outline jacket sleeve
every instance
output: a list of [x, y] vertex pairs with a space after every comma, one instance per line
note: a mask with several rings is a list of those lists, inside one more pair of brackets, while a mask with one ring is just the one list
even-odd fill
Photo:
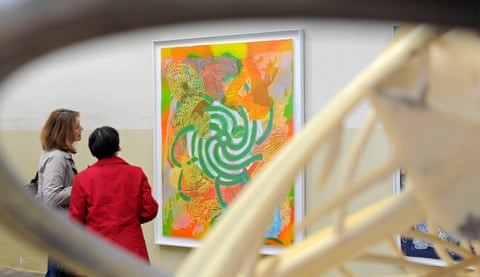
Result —
[[147, 178], [142, 171], [141, 190], [141, 197], [140, 210], [139, 219], [141, 223], [145, 223], [151, 221], [156, 217], [158, 210], [158, 205], [157, 201], [153, 197], [151, 188]]
[[54, 155], [46, 164], [43, 174], [43, 200], [48, 206], [57, 207], [68, 206], [70, 200], [71, 186], [66, 186], [66, 181], [67, 177], [66, 174], [68, 165], [67, 164], [67, 160], [62, 156], [58, 155]]
[[77, 175], [73, 182], [69, 210], [69, 217], [77, 221], [82, 224], [85, 224], [86, 220], [87, 212], [86, 197], [83, 189], [81, 185], [81, 178]]

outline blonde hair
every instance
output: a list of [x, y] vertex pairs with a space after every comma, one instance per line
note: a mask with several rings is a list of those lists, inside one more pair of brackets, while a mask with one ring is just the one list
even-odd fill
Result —
[[79, 115], [79, 112], [67, 109], [57, 109], [51, 112], [43, 127], [41, 131], [40, 137], [42, 148], [47, 151], [57, 149], [73, 153], [76, 153], [76, 150], [74, 146], [74, 132], [75, 128], [76, 120]]

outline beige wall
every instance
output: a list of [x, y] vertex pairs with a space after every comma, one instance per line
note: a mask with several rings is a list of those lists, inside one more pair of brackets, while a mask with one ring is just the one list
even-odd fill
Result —
[[[35, 170], [40, 148], [38, 140], [38, 131], [2, 131], [0, 135], [0, 144], [2, 156], [6, 158], [23, 180], [27, 181]], [[0, 225], [0, 266], [12, 267], [44, 272], [46, 264], [46, 254], [42, 251], [35, 248], [9, 232], [6, 226]], [[153, 184], [153, 132], [149, 130], [120, 130], [122, 152], [119, 154], [133, 164], [141, 166]], [[153, 222], [144, 226], [145, 235], [151, 257], [152, 264], [173, 272], [179, 267], [190, 249], [179, 247], [162, 246], [154, 244], [154, 235]], [[334, 185], [339, 179], [339, 170], [333, 175], [331, 183], [326, 191], [320, 192], [316, 189], [316, 179], [324, 163], [324, 150], [320, 149], [318, 155], [307, 167], [305, 180], [306, 186], [306, 212], [319, 205], [332, 194]], [[360, 174], [370, 169], [385, 159], [391, 151], [390, 147], [381, 129], [376, 129], [359, 170]], [[392, 187], [391, 180], [387, 179], [381, 184], [376, 186], [354, 202], [350, 208], [357, 209], [373, 201], [392, 194]], [[74, 157], [77, 167], [81, 170], [94, 161], [88, 151], [87, 140], [90, 130], [85, 130], [82, 141], [77, 144], [77, 153]], [[351, 138], [355, 135], [356, 129], [347, 129], [344, 136], [345, 145], [348, 145]], [[367, 275], [372, 268], [367, 265], [358, 264], [353, 267]], [[307, 231], [307, 235], [321, 228], [327, 222], [320, 222]], [[386, 268], [386, 273], [396, 269]], [[340, 169], [345, 161], [341, 161]], [[348, 148], [342, 151], [343, 155]], [[374, 273], [378, 273], [378, 267]]]
[[[122, 148], [121, 155], [130, 162], [143, 168], [153, 184], [153, 98], [151, 56], [152, 41], [217, 35], [280, 30], [303, 29], [305, 54], [305, 97], [304, 113], [306, 122], [314, 116], [353, 78], [376, 57], [391, 39], [392, 22], [357, 22], [304, 19], [262, 20], [249, 19], [223, 22], [205, 22], [164, 26], [109, 36], [61, 49], [49, 55], [37, 59], [20, 70], [0, 86], [0, 153], [18, 173], [23, 180], [28, 181], [34, 172], [40, 150], [38, 132], [51, 109], [65, 107], [80, 110], [85, 130], [83, 139], [78, 145], [78, 152], [74, 158], [80, 170], [92, 162], [86, 143], [90, 130], [101, 125], [112, 125], [120, 131]], [[0, 224], [0, 265], [41, 271], [45, 270], [46, 254], [33, 248], [27, 243], [20, 241]], [[154, 245], [153, 224], [145, 225], [145, 235], [153, 264], [173, 272], [177, 269], [191, 249]], [[306, 190], [305, 200], [307, 213], [330, 197], [332, 188], [320, 193], [315, 189], [315, 181], [324, 163], [324, 150], [319, 150], [319, 154], [307, 167], [305, 180]], [[376, 129], [366, 155], [362, 161], [359, 175], [384, 160], [391, 150], [380, 128]], [[391, 179], [387, 178], [383, 183], [369, 190], [367, 194], [355, 200], [349, 208], [355, 209], [392, 193]], [[344, 124], [348, 127], [344, 135], [344, 141], [349, 143], [359, 125], [359, 116], [353, 116]], [[355, 271], [362, 276], [370, 276], [372, 267], [355, 264]], [[307, 231], [307, 235], [324, 226], [327, 222], [320, 222]], [[335, 171], [331, 184], [338, 182], [340, 171]], [[386, 273], [395, 272], [395, 269], [387, 268]], [[365, 111], [369, 107], [363, 106], [360, 110]]]
[[[0, 133], [0, 141], [1, 153], [24, 180], [28, 180], [35, 170], [40, 151], [40, 146], [38, 137], [39, 131], [5, 131]], [[6, 226], [0, 225], [0, 267], [3, 266], [19, 268], [37, 271], [44, 271], [46, 268], [46, 253], [35, 248], [28, 243], [23, 241], [10, 232]], [[153, 184], [153, 138], [153, 132], [150, 130], [120, 130], [122, 152], [119, 154], [131, 163], [141, 166]], [[181, 261], [188, 251], [185, 249], [165, 249], [154, 244], [153, 235], [153, 224], [149, 223], [144, 226], [145, 236], [153, 263], [173, 271]], [[79, 170], [83, 169], [94, 161], [89, 152], [87, 144], [87, 140], [90, 130], [84, 130], [82, 141], [77, 144], [77, 153], [74, 157], [77, 166]]]
[[[39, 131], [4, 131], [0, 133], [0, 150], [2, 154], [9, 162], [14, 170], [18, 172], [20, 178], [26, 181], [30, 179], [32, 174], [34, 174], [40, 152]], [[4, 266], [39, 271], [44, 271], [46, 268], [46, 253], [36, 248], [10, 232], [7, 227], [0, 224], [0, 267]], [[141, 166], [144, 170], [153, 186], [153, 132], [150, 130], [119, 130], [121, 139], [121, 156], [133, 164]], [[164, 247], [159, 246], [154, 243], [154, 232], [153, 223], [149, 223], [144, 225], [145, 236], [151, 257], [152, 263], [168, 270], [174, 271], [190, 250], [186, 248]], [[77, 145], [77, 154], [74, 155], [75, 162], [79, 170], [83, 169], [88, 165], [95, 161], [89, 152], [87, 142], [91, 130], [85, 130], [83, 134], [83, 139]]]

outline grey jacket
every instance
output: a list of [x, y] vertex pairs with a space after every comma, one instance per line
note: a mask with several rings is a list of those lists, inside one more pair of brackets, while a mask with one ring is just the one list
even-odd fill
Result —
[[53, 207], [65, 210], [68, 210], [70, 200], [71, 186], [77, 171], [71, 153], [59, 150], [54, 150], [50, 151], [42, 151], [39, 161], [38, 176], [38, 191], [36, 197], [38, 199], [47, 205]]

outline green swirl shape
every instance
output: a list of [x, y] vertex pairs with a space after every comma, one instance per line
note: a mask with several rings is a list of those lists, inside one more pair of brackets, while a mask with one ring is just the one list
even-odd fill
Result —
[[[256, 120], [250, 120], [247, 111], [241, 105], [238, 111], [232, 109], [218, 102], [212, 101], [210, 105], [204, 111], [210, 115], [209, 130], [203, 137], [199, 135], [194, 125], [189, 125], [185, 126], [178, 132], [174, 141], [171, 147], [171, 160], [176, 167], [183, 167], [175, 158], [173, 150], [181, 137], [185, 138], [188, 153], [191, 158], [203, 172], [207, 176], [215, 181], [215, 186], [218, 199], [222, 207], [226, 207], [226, 204], [222, 197], [220, 187], [223, 186], [233, 186], [246, 183], [250, 180], [248, 170], [253, 163], [263, 159], [263, 154], [253, 154], [254, 146], [262, 143], [268, 136], [272, 128], [273, 113], [273, 109], [270, 109], [269, 117], [264, 129], [261, 122]], [[187, 200], [185, 195], [184, 199]]]

